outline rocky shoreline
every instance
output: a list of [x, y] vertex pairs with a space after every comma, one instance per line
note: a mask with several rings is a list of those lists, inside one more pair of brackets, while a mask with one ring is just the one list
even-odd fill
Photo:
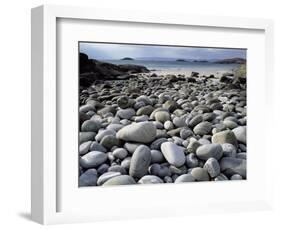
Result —
[[[236, 78], [229, 72], [219, 79], [213, 76], [202, 76], [198, 73], [194, 73], [190, 76], [180, 75], [168, 75], [162, 76], [150, 73], [145, 68], [132, 66], [133, 72], [128, 65], [126, 70], [116, 75], [108, 75], [104, 77], [98, 77], [96, 72], [90, 74], [97, 76], [86, 84], [81, 84], [81, 74], [80, 78], [80, 105], [79, 162], [80, 166], [79, 177], [79, 186], [97, 186], [166, 183], [176, 183], [206, 181], [241, 180], [247, 178], [246, 169], [247, 161], [246, 126], [247, 122], [246, 115], [246, 81]], [[124, 74], [134, 75], [133, 77], [119, 78]], [[79, 73], [85, 75], [86, 71]], [[112, 67], [119, 70], [119, 67]]]

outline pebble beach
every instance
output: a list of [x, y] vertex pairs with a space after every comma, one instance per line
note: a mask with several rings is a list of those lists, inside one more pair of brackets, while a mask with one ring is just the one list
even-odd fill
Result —
[[[247, 117], [246, 80], [236, 78], [232, 72], [224, 73], [218, 75], [210, 73], [188, 72], [179, 74], [164, 72], [143, 71], [144, 69], [133, 71], [127, 69], [125, 75], [115, 77], [94, 79], [92, 83], [87, 80], [80, 81], [79, 138], [79, 186], [100, 186], [181, 183], [209, 181], [215, 182], [220, 181], [243, 180], [247, 179], [247, 140], [246, 135]], [[91, 79], [88, 75], [82, 73], [81, 76]]]

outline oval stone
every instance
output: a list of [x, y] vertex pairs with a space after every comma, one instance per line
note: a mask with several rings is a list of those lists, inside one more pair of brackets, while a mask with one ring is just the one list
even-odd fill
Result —
[[127, 141], [137, 142], [142, 143], [149, 143], [153, 141], [155, 139], [156, 135], [156, 129], [154, 125], [150, 122], [141, 122], [137, 123], [134, 123], [130, 125], [124, 127], [120, 130], [117, 133], [117, 138], [120, 139]]
[[105, 153], [96, 151], [93, 151], [86, 154], [80, 158], [80, 165], [84, 168], [94, 168], [104, 163], [107, 159], [107, 155]]
[[84, 122], [83, 123], [81, 127], [81, 131], [86, 132], [96, 132], [101, 128], [101, 124], [100, 121], [96, 120], [87, 120]]
[[164, 157], [161, 151], [157, 150], [151, 150], [151, 163], [162, 163], [164, 161]]
[[148, 168], [150, 164], [151, 160], [151, 155], [150, 150], [147, 146], [143, 145], [140, 145], [135, 151], [132, 156], [130, 164], [129, 173], [132, 177], [140, 178], [145, 175], [147, 174]]
[[160, 178], [154, 175], [146, 175], [142, 177], [138, 182], [140, 184], [156, 184], [163, 183], [163, 180]]
[[194, 182], [195, 180], [195, 178], [190, 174], [182, 174], [184, 175], [179, 175], [181, 176], [177, 177], [174, 183], [181, 183], [190, 182]]
[[197, 115], [190, 120], [188, 124], [188, 126], [193, 128], [194, 127], [198, 124], [203, 121], [203, 116], [200, 114]]
[[88, 141], [86, 142], [85, 142], [81, 144], [80, 143], [79, 150], [79, 154], [82, 155], [86, 154], [89, 150], [91, 145], [92, 141]]
[[176, 144], [170, 142], [166, 142], [161, 144], [161, 150], [166, 160], [171, 164], [177, 167], [184, 165], [185, 161], [185, 155], [183, 149], [176, 145]]
[[111, 135], [107, 135], [103, 137], [100, 143], [100, 144], [108, 149], [110, 149], [114, 146], [118, 146], [119, 143], [117, 138], [115, 136]]
[[88, 141], [93, 140], [96, 134], [95, 132], [80, 132], [79, 135], [79, 142], [80, 144], [85, 142]]
[[203, 122], [202, 122], [196, 125], [193, 130], [195, 134], [200, 135], [205, 135], [211, 132], [212, 128], [212, 124], [209, 122], [205, 121]]
[[115, 158], [122, 159], [126, 158], [126, 157], [128, 154], [127, 150], [123, 148], [118, 148], [113, 151], [113, 155]]
[[137, 183], [135, 181], [131, 176], [127, 175], [122, 175], [118, 176], [111, 178], [104, 183], [103, 182], [103, 186], [120, 185], [132, 185]]
[[242, 180], [243, 179], [241, 175], [237, 174], [235, 174], [231, 176], [231, 180]]
[[195, 167], [197, 168], [193, 168], [191, 171], [191, 175], [196, 179], [194, 180], [201, 181], [209, 181], [210, 178], [209, 177], [207, 170], [204, 169], [200, 167]]
[[131, 119], [135, 114], [135, 110], [131, 108], [127, 108], [129, 109], [123, 109], [117, 110], [119, 111], [115, 114], [122, 119]]
[[97, 173], [96, 169], [89, 169], [83, 173], [79, 178], [79, 185], [80, 187], [85, 186], [96, 186], [97, 180]]
[[108, 180], [114, 177], [119, 176], [122, 174], [119, 172], [107, 172], [103, 174], [98, 178], [97, 182], [97, 186], [98, 184], [99, 186], [106, 182]]
[[196, 153], [197, 157], [203, 160], [208, 160], [209, 158], [213, 158], [217, 159], [217, 160], [221, 158], [223, 154], [223, 150], [220, 144], [206, 144], [197, 148]]
[[170, 120], [170, 113], [165, 111], [159, 111], [155, 113], [155, 120], [160, 122], [163, 123], [169, 120]]

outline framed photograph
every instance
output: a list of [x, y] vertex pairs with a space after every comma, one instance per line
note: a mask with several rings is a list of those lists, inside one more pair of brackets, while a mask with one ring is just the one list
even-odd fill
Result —
[[273, 109], [272, 87], [274, 83], [273, 74], [273, 24], [270, 20], [186, 15], [160, 14], [153, 12], [132, 12], [57, 6], [41, 6], [32, 10], [32, 219], [43, 224], [48, 224], [117, 219], [159, 217], [205, 213], [263, 210], [271, 208], [272, 180], [270, 162], [271, 151], [270, 138], [267, 134], [273, 127], [265, 125]]

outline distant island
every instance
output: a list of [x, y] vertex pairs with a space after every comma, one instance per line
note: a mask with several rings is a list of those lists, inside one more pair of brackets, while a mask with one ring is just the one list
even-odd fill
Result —
[[175, 61], [180, 62], [186, 62], [186, 60], [184, 59], [178, 59]]
[[246, 64], [246, 59], [242, 58], [230, 58], [228, 59], [224, 59], [216, 61], [215, 62], [215, 63], [220, 64]]
[[135, 60], [133, 58], [129, 57], [125, 57], [120, 60]]
[[204, 60], [193, 60], [193, 62], [194, 62], [198, 63], [196, 62], [201, 63], [206, 63], [210, 61]]

